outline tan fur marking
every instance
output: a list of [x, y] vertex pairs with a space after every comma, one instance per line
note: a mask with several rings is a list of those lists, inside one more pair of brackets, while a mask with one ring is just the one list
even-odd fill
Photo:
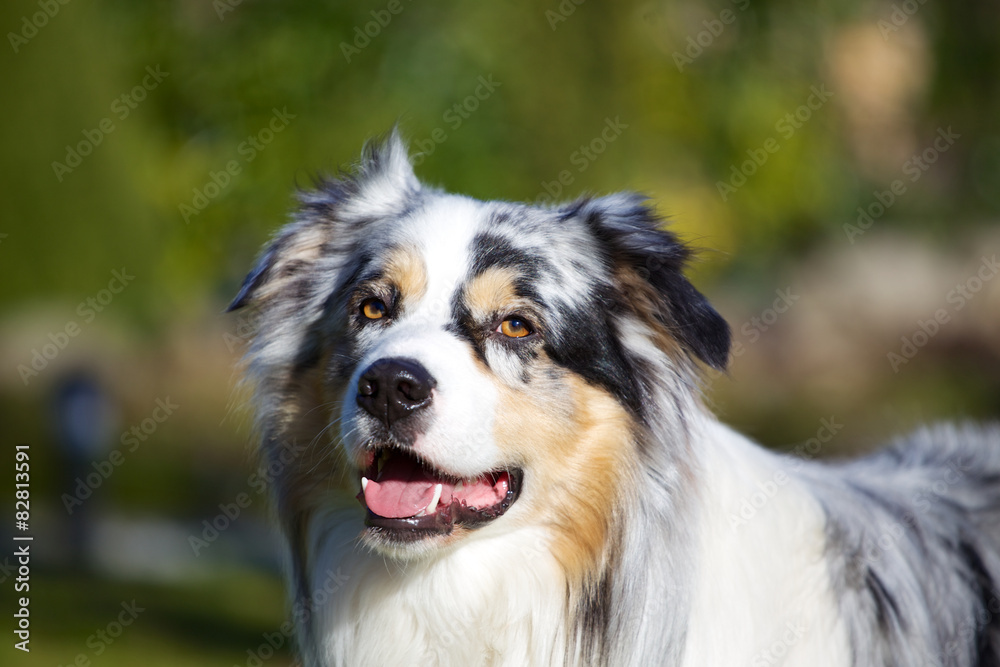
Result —
[[570, 578], [580, 581], [595, 573], [606, 557], [605, 546], [614, 522], [623, 482], [628, 475], [628, 462], [632, 457], [632, 419], [616, 400], [605, 391], [587, 383], [576, 375], [565, 373], [554, 383], [537, 377], [533, 391], [524, 392], [502, 387], [496, 434], [498, 445], [509, 452], [513, 459], [523, 461], [530, 474], [524, 494], [518, 502], [534, 504], [529, 513], [536, 517], [541, 516], [556, 536], [553, 551]]
[[615, 276], [622, 292], [639, 318], [652, 332], [651, 338], [658, 348], [676, 362], [684, 364], [688, 363], [688, 359], [679, 343], [661, 322], [657, 320], [656, 313], [664, 307], [660, 305], [660, 299], [651, 285], [633, 270], [629, 269], [624, 269], [617, 272]]
[[519, 299], [514, 289], [514, 282], [518, 274], [510, 268], [492, 267], [468, 283], [465, 289], [465, 302], [474, 318], [483, 318], [487, 317], [499, 309], [513, 307]]
[[401, 292], [404, 300], [414, 301], [421, 298], [425, 294], [427, 287], [427, 274], [425, 264], [421, 256], [412, 250], [400, 246], [391, 251], [385, 264], [385, 275]]

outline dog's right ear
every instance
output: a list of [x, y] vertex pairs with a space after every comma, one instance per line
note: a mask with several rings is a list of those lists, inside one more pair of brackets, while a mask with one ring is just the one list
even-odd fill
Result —
[[632, 305], [645, 311], [649, 318], [670, 334], [688, 352], [713, 368], [723, 371], [727, 365], [731, 342], [731, 331], [725, 320], [683, 274], [692, 251], [672, 233], [661, 228], [662, 221], [641, 195], [630, 193], [620, 193], [594, 199], [585, 199], [570, 205], [566, 210], [585, 219], [590, 226], [596, 238], [604, 244], [617, 268], [628, 278], [622, 284]]
[[279, 291], [296, 273], [319, 258], [333, 244], [339, 247], [350, 247], [359, 237], [367, 224], [373, 220], [399, 214], [409, 206], [421, 188], [408, 157], [407, 148], [395, 127], [389, 134], [365, 145], [360, 160], [349, 172], [340, 174], [338, 178], [319, 178], [315, 189], [299, 192], [300, 205], [293, 222], [284, 227], [267, 247], [243, 282], [239, 292], [227, 308], [227, 313], [266, 300], [268, 295]]

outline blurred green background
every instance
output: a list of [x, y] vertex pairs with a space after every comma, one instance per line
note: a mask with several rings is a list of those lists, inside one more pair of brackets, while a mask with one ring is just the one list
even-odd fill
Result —
[[[993, 2], [718, 0], [711, 2], [393, 2], [327, 3], [266, 0], [180, 0], [173, 2], [10, 0], [0, 7], [7, 44], [0, 58], [0, 202], [0, 423], [13, 481], [13, 444], [31, 444], [32, 654], [1, 650], [28, 664], [164, 665], [291, 665], [287, 642], [274, 634], [286, 614], [265, 498], [256, 491], [244, 413], [233, 395], [233, 370], [253, 317], [221, 314], [264, 240], [286, 218], [294, 188], [354, 160], [364, 140], [399, 121], [425, 181], [477, 197], [540, 201], [633, 188], [648, 193], [682, 236], [704, 250], [692, 274], [734, 327], [737, 346], [730, 374], [710, 379], [709, 401], [724, 418], [770, 446], [788, 450], [816, 435], [826, 418], [842, 426], [820, 455], [853, 454], [919, 422], [941, 418], [996, 418], [1000, 413], [1000, 280], [993, 280], [1000, 237], [1000, 6]], [[88, 416], [95, 442], [72, 449], [62, 395], [83, 378], [101, 392]], [[113, 644], [93, 639], [132, 601], [145, 609]], [[14, 597], [9, 550], [4, 550], [0, 578], [8, 600]], [[227, 527], [200, 549], [207, 520]], [[87, 499], [66, 503], [96, 471]], [[236, 519], [218, 520], [239, 498], [247, 501]]]

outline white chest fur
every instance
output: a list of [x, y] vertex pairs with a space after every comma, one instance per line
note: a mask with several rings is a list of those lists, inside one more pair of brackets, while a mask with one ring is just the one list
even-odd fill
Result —
[[793, 462], [766, 452], [727, 427], [714, 422], [705, 429], [710, 442], [698, 448], [702, 468], [712, 473], [701, 474], [701, 508], [697, 523], [700, 536], [697, 551], [697, 572], [684, 667], [707, 667], [716, 665], [846, 667], [852, 663], [846, 632], [830, 584], [828, 564], [825, 554], [825, 517], [817, 501], [795, 477]]
[[[473, 539], [431, 560], [404, 564], [388, 561], [355, 543], [361, 528], [359, 521], [329, 515], [313, 519], [313, 563], [311, 571], [315, 599], [312, 624], [314, 655], [322, 664], [348, 667], [421, 666], [515, 666], [560, 664], [565, 653], [565, 579], [539, 533], [524, 529], [499, 538]], [[320, 595], [325, 583], [329, 593]]]

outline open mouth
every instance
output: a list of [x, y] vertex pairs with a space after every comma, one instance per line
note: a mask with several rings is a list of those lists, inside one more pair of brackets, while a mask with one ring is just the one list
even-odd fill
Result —
[[447, 535], [458, 525], [474, 528], [496, 519], [507, 511], [518, 497], [523, 476], [519, 469], [509, 469], [487, 472], [473, 478], [462, 479], [436, 469], [408, 451], [392, 447], [382, 447], [374, 452], [370, 465], [361, 472], [362, 491], [357, 496], [368, 511], [366, 525], [397, 541], [412, 541], [436, 535]]

